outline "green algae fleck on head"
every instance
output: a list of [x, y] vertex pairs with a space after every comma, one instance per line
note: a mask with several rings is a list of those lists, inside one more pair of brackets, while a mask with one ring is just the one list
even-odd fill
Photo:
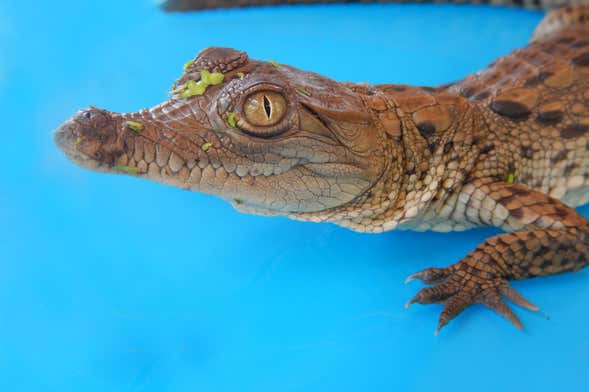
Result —
[[141, 123], [134, 121], [128, 120], [127, 119], [126, 124], [128, 127], [130, 129], [136, 132], [141, 132], [143, 128], [143, 126]]
[[180, 94], [181, 98], [187, 98], [198, 95], [203, 95], [205, 92], [208, 85], [201, 80], [197, 82], [193, 80], [189, 80], [189, 81], [185, 83], [183, 88]]
[[220, 72], [216, 72], [212, 73], [206, 70], [201, 70], [200, 73], [201, 79], [207, 86], [212, 85], [217, 85], [222, 83], [224, 79], [224, 75]]
[[230, 126], [234, 128], [236, 127], [236, 114], [232, 112], [228, 112], [227, 115], [227, 121]]

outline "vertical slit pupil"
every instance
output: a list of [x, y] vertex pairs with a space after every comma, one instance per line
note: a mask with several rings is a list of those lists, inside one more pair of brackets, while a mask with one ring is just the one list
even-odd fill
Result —
[[266, 114], [268, 119], [272, 118], [271, 117], [272, 111], [271, 104], [269, 100], [265, 94], [263, 98], [265, 112]]

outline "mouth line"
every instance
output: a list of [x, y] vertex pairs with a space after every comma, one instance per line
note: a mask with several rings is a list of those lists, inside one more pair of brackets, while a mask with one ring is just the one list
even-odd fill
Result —
[[[128, 167], [115, 164], [117, 162], [108, 163], [92, 157], [75, 148], [75, 145], [68, 143], [60, 143], [58, 146], [68, 159], [82, 167], [96, 171], [105, 172], [115, 172], [118, 167], [122, 169]], [[344, 167], [352, 169], [356, 169], [354, 165], [350, 162], [314, 162], [306, 160], [300, 160], [282, 171], [273, 173], [268, 175], [252, 170], [245, 174], [252, 177], [269, 177], [282, 175], [292, 170], [301, 169], [305, 169], [315, 172], [317, 167]], [[173, 143], [164, 147], [176, 154], [186, 161], [190, 160], [185, 154], [181, 154]], [[156, 146], [162, 143], [154, 143], [152, 139], [143, 135], [137, 135]], [[208, 157], [200, 157], [196, 159], [197, 165], [199, 161], [204, 159], [209, 161], [208, 165], [212, 165], [207, 153], [203, 152]], [[222, 162], [220, 165], [228, 173], [233, 173], [234, 171], [229, 170]], [[236, 157], [239, 156], [246, 158], [244, 156], [237, 154], [233, 151]], [[129, 152], [123, 150], [123, 154], [129, 155]], [[194, 147], [198, 148], [195, 142]], [[140, 175], [146, 173], [136, 173]], [[128, 168], [137, 166], [135, 165]]]

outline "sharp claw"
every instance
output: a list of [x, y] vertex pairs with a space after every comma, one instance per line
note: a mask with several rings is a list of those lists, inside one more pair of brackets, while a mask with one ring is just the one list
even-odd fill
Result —
[[424, 283], [430, 285], [437, 285], [442, 283], [448, 279], [450, 272], [450, 268], [430, 268], [420, 271], [409, 276], [405, 281], [406, 284], [414, 280], [419, 279]]
[[410, 300], [405, 303], [404, 308], [405, 310], [409, 308], [412, 304], [416, 302], [414, 298]]
[[409, 283], [417, 278], [417, 274], [413, 274], [411, 275], [405, 279], [404, 284], [408, 284]]
[[442, 319], [440, 319], [437, 327], [434, 333], [434, 336], [438, 336], [440, 332], [448, 323], [448, 322]]

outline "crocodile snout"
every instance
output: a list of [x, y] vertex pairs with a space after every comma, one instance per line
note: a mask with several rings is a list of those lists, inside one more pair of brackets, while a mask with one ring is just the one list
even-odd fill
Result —
[[83, 164], [112, 164], [122, 151], [124, 145], [119, 128], [120, 121], [107, 111], [91, 107], [80, 111], [67, 121], [60, 126], [54, 133], [54, 139], [55, 143], [69, 158], [78, 163]]

